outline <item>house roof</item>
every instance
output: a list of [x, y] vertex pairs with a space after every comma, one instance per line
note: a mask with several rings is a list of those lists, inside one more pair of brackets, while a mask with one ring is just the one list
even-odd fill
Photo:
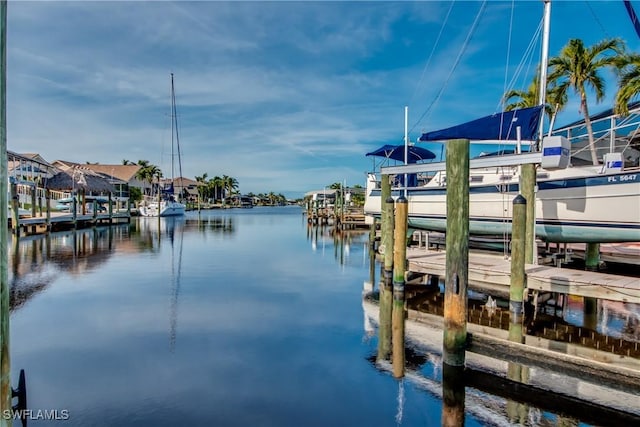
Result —
[[113, 192], [115, 187], [106, 179], [97, 173], [87, 168], [76, 167], [74, 168], [66, 168], [60, 171], [46, 181], [46, 187], [53, 190], [68, 191], [76, 189], [84, 189], [93, 192]]
[[7, 150], [7, 155], [8, 161], [11, 165], [11, 162], [18, 162], [23, 161], [36, 163], [40, 166], [48, 168], [54, 167], [37, 153], [17, 153]]
[[[177, 177], [173, 179], [174, 186], [183, 186], [181, 187], [196, 186], [200, 184], [196, 181], [192, 179], [184, 177]], [[166, 178], [161, 180], [161, 182], [166, 183], [171, 182], [171, 178]]]
[[86, 165], [88, 168], [96, 172], [119, 179], [123, 181], [127, 182], [134, 178], [142, 166], [138, 165], [116, 165], [94, 164], [89, 164], [91, 165]]
[[87, 169], [102, 175], [107, 178], [111, 177], [126, 182], [128, 182], [133, 179], [141, 167], [140, 165], [120, 165], [116, 164], [112, 165], [108, 164], [82, 164], [60, 160], [52, 162], [57, 165], [60, 164], [67, 167], [71, 167]]

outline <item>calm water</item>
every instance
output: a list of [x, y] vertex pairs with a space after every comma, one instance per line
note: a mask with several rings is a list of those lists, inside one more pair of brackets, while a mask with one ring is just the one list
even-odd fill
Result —
[[[417, 372], [400, 383], [374, 362], [378, 342], [363, 313], [362, 289], [370, 274], [366, 233], [336, 241], [326, 229], [309, 229], [299, 208], [256, 208], [246, 210], [208, 211], [176, 219], [139, 218], [130, 225], [55, 234], [50, 238], [24, 238], [10, 249], [10, 284], [13, 288], [11, 323], [12, 380], [16, 384], [19, 368], [26, 369], [29, 408], [69, 410], [69, 421], [30, 421], [28, 425], [117, 426], [440, 426], [442, 405], [434, 378], [439, 378], [437, 362], [423, 358]], [[484, 412], [467, 412], [466, 425], [483, 425], [493, 418], [490, 408]], [[553, 423], [556, 415], [539, 413], [539, 420]], [[503, 401], [490, 399], [500, 413]]]

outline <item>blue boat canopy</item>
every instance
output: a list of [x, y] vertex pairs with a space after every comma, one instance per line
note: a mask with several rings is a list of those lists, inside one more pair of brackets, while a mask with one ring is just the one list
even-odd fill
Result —
[[423, 142], [430, 141], [439, 141], [463, 138], [473, 140], [516, 140], [516, 127], [521, 126], [521, 140], [536, 140], [542, 106], [536, 106], [528, 108], [502, 112], [498, 113], [445, 129], [424, 133], [418, 140]]
[[[367, 156], [373, 156], [382, 157], [399, 161], [404, 161], [404, 145], [385, 145], [365, 155]], [[415, 163], [424, 160], [432, 160], [437, 156], [431, 151], [421, 147], [409, 145], [408, 148], [408, 163]]]

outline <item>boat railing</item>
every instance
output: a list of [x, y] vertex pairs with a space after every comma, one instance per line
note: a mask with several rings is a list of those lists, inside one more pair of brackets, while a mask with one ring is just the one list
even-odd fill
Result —
[[[596, 152], [599, 158], [603, 158], [603, 154], [618, 152], [623, 152], [629, 149], [640, 133], [640, 106], [630, 110], [628, 115], [623, 117], [612, 113], [593, 117], [591, 121]], [[583, 120], [578, 123], [558, 129], [552, 132], [553, 135], [561, 135], [567, 138], [575, 149], [572, 149], [572, 157], [589, 150], [589, 141], [587, 128]], [[639, 163], [639, 156], [631, 156], [631, 163]], [[626, 163], [630, 163], [627, 159]]]

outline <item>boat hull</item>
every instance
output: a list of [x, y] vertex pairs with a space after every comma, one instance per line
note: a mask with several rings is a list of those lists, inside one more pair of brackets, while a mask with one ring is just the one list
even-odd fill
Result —
[[[541, 173], [548, 178], [538, 180], [536, 198], [536, 237], [549, 242], [592, 243], [634, 242], [640, 240], [640, 170], [605, 175], [591, 174], [589, 170], [568, 170], [555, 173]], [[503, 175], [496, 180], [485, 179], [483, 184], [470, 185], [469, 203], [470, 233], [477, 235], [502, 235], [511, 233], [512, 201], [519, 192], [518, 178], [516, 173], [505, 180]], [[408, 189], [409, 213], [409, 227], [444, 232], [446, 228], [446, 187], [431, 183], [426, 186]], [[380, 190], [368, 185], [365, 213], [374, 216], [380, 216]], [[400, 195], [400, 190], [392, 192], [394, 197]], [[484, 177], [492, 178], [486, 172]]]
[[158, 210], [158, 203], [153, 203], [139, 208], [139, 212], [141, 216], [150, 217], [159, 217], [181, 216], [185, 214], [186, 208], [184, 204], [178, 202], [172, 201], [161, 201]]

